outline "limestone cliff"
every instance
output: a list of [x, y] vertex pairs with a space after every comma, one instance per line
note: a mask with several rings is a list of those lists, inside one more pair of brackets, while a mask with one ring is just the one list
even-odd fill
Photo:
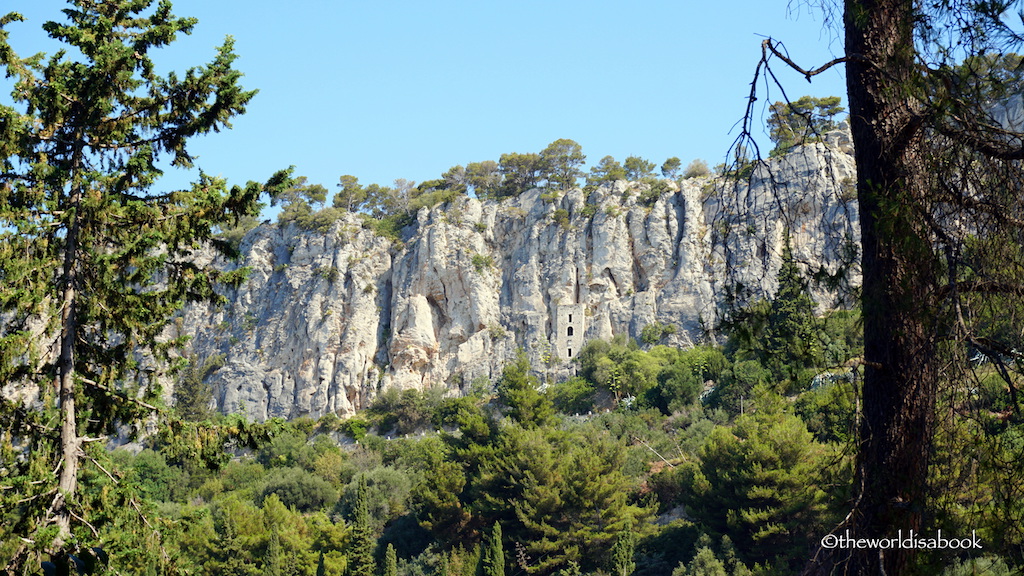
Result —
[[[526, 350], [535, 366], [547, 365], [554, 376], [566, 376], [572, 369], [571, 358], [587, 340], [626, 333], [635, 338], [648, 323], [659, 322], [677, 326], [668, 343], [686, 346], [698, 341], [714, 322], [728, 282], [738, 280], [755, 295], [773, 292], [784, 229], [790, 229], [795, 258], [806, 266], [834, 271], [843, 264], [844, 248], [856, 238], [856, 214], [851, 195], [853, 167], [848, 138], [836, 132], [823, 143], [806, 146], [755, 171], [750, 186], [697, 178], [671, 184], [655, 201], [638, 202], [646, 184], [617, 182], [586, 194], [576, 189], [552, 197], [537, 189], [499, 203], [468, 198], [420, 212], [400, 247], [364, 228], [358, 215], [348, 215], [323, 234], [265, 224], [248, 233], [242, 244], [242, 265], [252, 268], [248, 283], [229, 294], [224, 308], [190, 307], [174, 327], [193, 336], [190, 353], [201, 359], [223, 353], [224, 365], [210, 376], [219, 411], [242, 411], [257, 419], [353, 413], [386, 387], [413, 388], [444, 386], [457, 391], [479, 377], [495, 379], [519, 348]], [[821, 305], [829, 305], [829, 292], [820, 288], [816, 294]]]

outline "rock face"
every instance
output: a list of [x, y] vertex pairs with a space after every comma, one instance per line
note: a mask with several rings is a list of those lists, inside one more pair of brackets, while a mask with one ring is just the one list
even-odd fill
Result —
[[[245, 413], [256, 419], [354, 413], [385, 388], [447, 387], [455, 394], [478, 378], [495, 379], [520, 347], [552, 376], [565, 377], [573, 370], [572, 357], [587, 340], [625, 333], [636, 338], [644, 326], [658, 321], [678, 328], [666, 343], [688, 346], [708, 337], [728, 286], [740, 281], [751, 297], [773, 293], [785, 230], [789, 230], [795, 259], [809, 270], [837, 271], [844, 266], [845, 249], [857, 238], [857, 219], [851, 191], [854, 179], [848, 137], [836, 132], [822, 143], [805, 146], [756, 170], [749, 186], [702, 178], [671, 182], [659, 197], [644, 193], [648, 184], [617, 182], [589, 193], [574, 189], [554, 196], [536, 189], [499, 203], [468, 198], [418, 213], [415, 227], [400, 247], [364, 228], [358, 215], [346, 215], [324, 234], [265, 224], [250, 232], [242, 243], [242, 265], [252, 269], [247, 284], [228, 293], [229, 304], [217, 310], [198, 305], [185, 310], [175, 329], [193, 336], [190, 353], [201, 360], [222, 353], [224, 365], [209, 377], [219, 411]], [[821, 287], [814, 293], [820, 305], [829, 306], [834, 293]], [[848, 277], [858, 281], [856, 269]]]

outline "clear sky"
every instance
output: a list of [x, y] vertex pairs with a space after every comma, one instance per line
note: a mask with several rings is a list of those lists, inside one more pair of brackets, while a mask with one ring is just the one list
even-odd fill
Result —
[[[555, 139], [570, 138], [581, 144], [589, 167], [605, 156], [641, 156], [658, 164], [675, 155], [686, 164], [699, 157], [714, 165], [723, 161], [741, 118], [764, 36], [783, 40], [793, 59], [808, 69], [828, 61], [843, 52], [836, 30], [823, 26], [823, 14], [800, 0], [637, 0], [628, 3], [599, 0], [431, 1], [301, 0], [175, 0], [174, 13], [200, 19], [195, 31], [159, 53], [163, 70], [180, 70], [210, 61], [226, 35], [234, 36], [245, 87], [260, 89], [245, 115], [235, 120], [233, 130], [203, 138], [191, 148], [200, 155], [199, 166], [234, 183], [266, 179], [274, 170], [295, 164], [297, 173], [333, 190], [341, 174], [354, 174], [363, 183], [389, 184], [398, 177], [419, 182], [437, 177], [453, 165], [498, 158], [505, 152], [538, 152]], [[0, 12], [20, 11], [28, 22], [8, 25], [13, 46], [22, 55], [54, 49], [39, 26], [46, 20], [61, 19], [62, 0], [0, 0]], [[775, 69], [790, 97], [846, 95], [841, 66], [816, 77], [812, 85], [777, 61]], [[782, 95], [761, 85], [758, 113]], [[180, 174], [167, 183], [187, 180]]]

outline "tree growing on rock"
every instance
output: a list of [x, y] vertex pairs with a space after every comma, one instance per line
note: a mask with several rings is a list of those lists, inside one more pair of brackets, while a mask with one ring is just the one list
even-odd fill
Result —
[[771, 105], [768, 121], [771, 140], [777, 145], [770, 154], [775, 155], [783, 155], [796, 146], [814, 141], [838, 127], [835, 117], [843, 112], [844, 108], [840, 104], [841, 98], [837, 96], [821, 97], [804, 96], [797, 100], [789, 102], [777, 102]]
[[567, 190], [574, 187], [578, 179], [584, 176], [581, 167], [585, 161], [585, 156], [580, 145], [573, 140], [565, 139], [559, 139], [548, 145], [539, 155], [544, 165], [544, 169], [550, 187], [560, 190]]

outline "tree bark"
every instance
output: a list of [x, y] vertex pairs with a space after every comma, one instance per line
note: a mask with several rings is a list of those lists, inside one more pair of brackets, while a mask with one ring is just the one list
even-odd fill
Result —
[[[846, 0], [844, 13], [847, 57], [847, 82], [851, 129], [854, 142], [861, 229], [865, 376], [853, 511], [835, 535], [856, 538], [893, 538], [921, 530], [938, 379], [936, 317], [938, 267], [924, 213], [928, 207], [928, 196], [922, 159], [922, 135], [914, 92], [917, 88], [914, 43], [915, 8], [913, 0]], [[911, 568], [914, 550], [898, 548], [820, 550], [808, 566], [808, 574], [903, 574]]]
[[72, 513], [70, 503], [76, 491], [82, 450], [82, 438], [78, 435], [74, 377], [75, 371], [75, 345], [79, 330], [76, 306], [79, 287], [79, 244], [81, 217], [82, 186], [77, 174], [82, 154], [81, 145], [77, 145], [72, 161], [76, 173], [69, 204], [71, 216], [66, 238], [62, 276], [61, 323], [60, 348], [57, 370], [57, 382], [61, 423], [61, 460], [57, 494], [52, 505], [52, 518], [59, 530], [54, 549], [61, 549], [70, 538]]

